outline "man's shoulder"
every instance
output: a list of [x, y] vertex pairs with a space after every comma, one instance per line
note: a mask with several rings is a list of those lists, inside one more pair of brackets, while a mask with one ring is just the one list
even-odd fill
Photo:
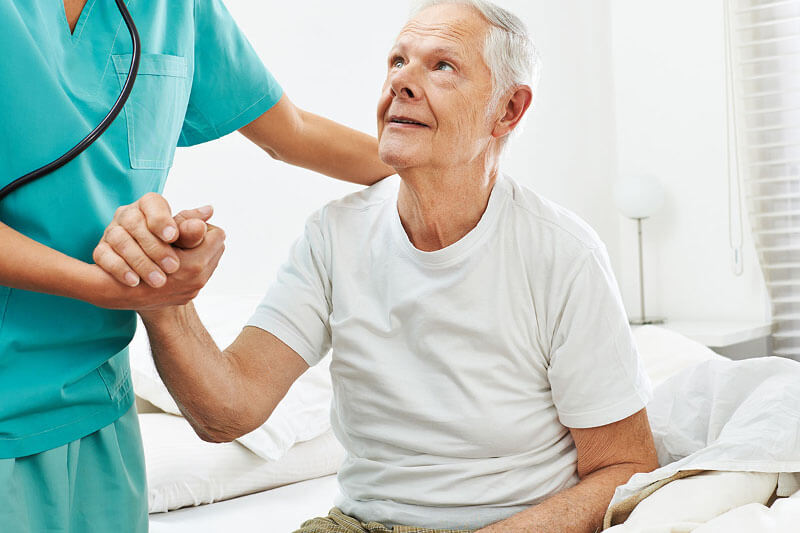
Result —
[[360, 212], [366, 211], [383, 205], [388, 201], [396, 199], [399, 185], [399, 177], [395, 175], [383, 179], [373, 185], [330, 202], [321, 209], [331, 214], [335, 213], [339, 216], [356, 215]]
[[507, 177], [514, 207], [515, 218], [531, 231], [543, 236], [546, 235], [556, 242], [565, 246], [586, 249], [592, 249], [603, 246], [601, 239], [593, 228], [578, 215], [572, 211]]
[[359, 227], [364, 227], [366, 219], [378, 216], [387, 202], [396, 202], [399, 185], [399, 176], [392, 175], [366, 188], [329, 202], [313, 213], [308, 221], [313, 224], [330, 229], [337, 226], [348, 225], [355, 223]]

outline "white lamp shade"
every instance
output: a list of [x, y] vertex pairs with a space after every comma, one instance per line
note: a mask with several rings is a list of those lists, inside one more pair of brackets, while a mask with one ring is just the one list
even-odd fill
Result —
[[619, 210], [627, 217], [635, 219], [646, 218], [654, 214], [662, 206], [664, 198], [664, 190], [659, 180], [651, 176], [631, 176], [619, 180], [614, 187], [614, 199]]

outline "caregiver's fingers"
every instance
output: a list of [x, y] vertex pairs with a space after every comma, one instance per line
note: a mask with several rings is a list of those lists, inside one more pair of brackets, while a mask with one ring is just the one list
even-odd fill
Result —
[[111, 247], [107, 242], [101, 241], [96, 247], [93, 252], [93, 259], [95, 263], [112, 276], [119, 282], [130, 287], [134, 287], [138, 286], [140, 282], [140, 278], [116, 252]]
[[172, 243], [179, 238], [179, 234], [178, 225], [173, 218], [169, 204], [164, 197], [159, 194], [150, 192], [144, 195], [134, 204], [144, 216], [145, 223], [151, 234], [157, 237], [165, 243]]
[[[174, 241], [177, 237], [177, 226], [172, 219], [171, 210], [165, 199], [156, 193], [148, 193], [135, 202], [118, 208], [104, 235], [103, 240], [108, 240], [109, 231], [118, 226], [122, 227], [128, 234], [132, 236], [150, 260], [159, 266], [163, 273], [171, 273], [179, 269], [179, 258], [167, 241], [167, 236]], [[168, 231], [160, 227], [168, 223]], [[136, 265], [129, 262], [129, 266], [136, 269]], [[122, 238], [118, 235], [118, 241], [122, 242]], [[154, 275], [154, 279], [160, 276]]]
[[[146, 252], [124, 227], [116, 225], [109, 228], [103, 240], [111, 247], [112, 251], [118, 255], [133, 271], [151, 287], [158, 288], [164, 285], [166, 281], [166, 275], [157, 264], [153, 262]], [[118, 272], [110, 271], [104, 267], [103, 268], [118, 277]], [[174, 260], [176, 268], [178, 263], [177, 255]], [[115, 261], [113, 262], [118, 265], [119, 263]], [[106, 259], [110, 262], [114, 260]]]

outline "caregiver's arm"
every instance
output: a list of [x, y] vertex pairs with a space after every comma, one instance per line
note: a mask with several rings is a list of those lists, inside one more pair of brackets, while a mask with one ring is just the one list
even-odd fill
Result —
[[377, 140], [370, 136], [296, 107], [284, 93], [277, 104], [251, 123], [239, 130], [245, 136], [268, 153], [273, 158], [339, 179], [366, 185], [370, 185], [387, 176], [395, 173], [394, 169], [383, 163], [378, 156]]
[[98, 266], [85, 263], [35, 241], [0, 222], [0, 285], [8, 287], [77, 299], [101, 307], [113, 309], [139, 309], [162, 305], [174, 305], [186, 303], [200, 290], [214, 270], [224, 249], [224, 232], [214, 227], [204, 237], [203, 243], [191, 250], [177, 250], [178, 257], [185, 268], [180, 272], [170, 276], [168, 283], [160, 289], [153, 289], [144, 285], [133, 288], [122, 285]]
[[159, 310], [140, 313], [149, 337], [154, 360], [160, 375], [184, 415], [201, 439], [212, 442], [228, 442], [253, 430], [266, 420], [294, 382], [309, 366], [299, 355], [273, 335], [256, 327], [246, 327], [229, 348], [221, 351], [210, 336], [190, 303], [184, 306], [164, 308]]
[[506, 519], [482, 529], [475, 533], [562, 533], [568, 531], [572, 533], [593, 533], [602, 529], [603, 518], [616, 487], [627, 482], [632, 475], [638, 472], [648, 472], [658, 467], [657, 456], [645, 408], [630, 417], [605, 426], [585, 429], [570, 429], [578, 452], [578, 463], [577, 467], [580, 483], [559, 493], [536, 505]]
[[[284, 94], [276, 105], [239, 131], [275, 159], [306, 168], [341, 180], [370, 185], [396, 171], [379, 160], [376, 138], [297, 108]], [[178, 264], [163, 261], [176, 258], [167, 244], [172, 243], [176, 237], [162, 234], [164, 230], [175, 227], [171, 222], [170, 207], [160, 194], [150, 193], [134, 203], [119, 209], [95, 251], [95, 262], [122, 283], [134, 286], [141, 280], [153, 287], [161, 287], [167, 276], [180, 269]], [[208, 219], [205, 215], [194, 214], [198, 218]]]

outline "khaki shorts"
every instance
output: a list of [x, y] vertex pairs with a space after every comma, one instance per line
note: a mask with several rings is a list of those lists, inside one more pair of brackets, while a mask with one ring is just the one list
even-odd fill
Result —
[[297, 530], [293, 533], [472, 533], [471, 531], [465, 530], [447, 530], [408, 526], [397, 526], [390, 528], [376, 522], [363, 523], [352, 517], [346, 515], [336, 508], [332, 508], [327, 517], [315, 518], [307, 521]]

